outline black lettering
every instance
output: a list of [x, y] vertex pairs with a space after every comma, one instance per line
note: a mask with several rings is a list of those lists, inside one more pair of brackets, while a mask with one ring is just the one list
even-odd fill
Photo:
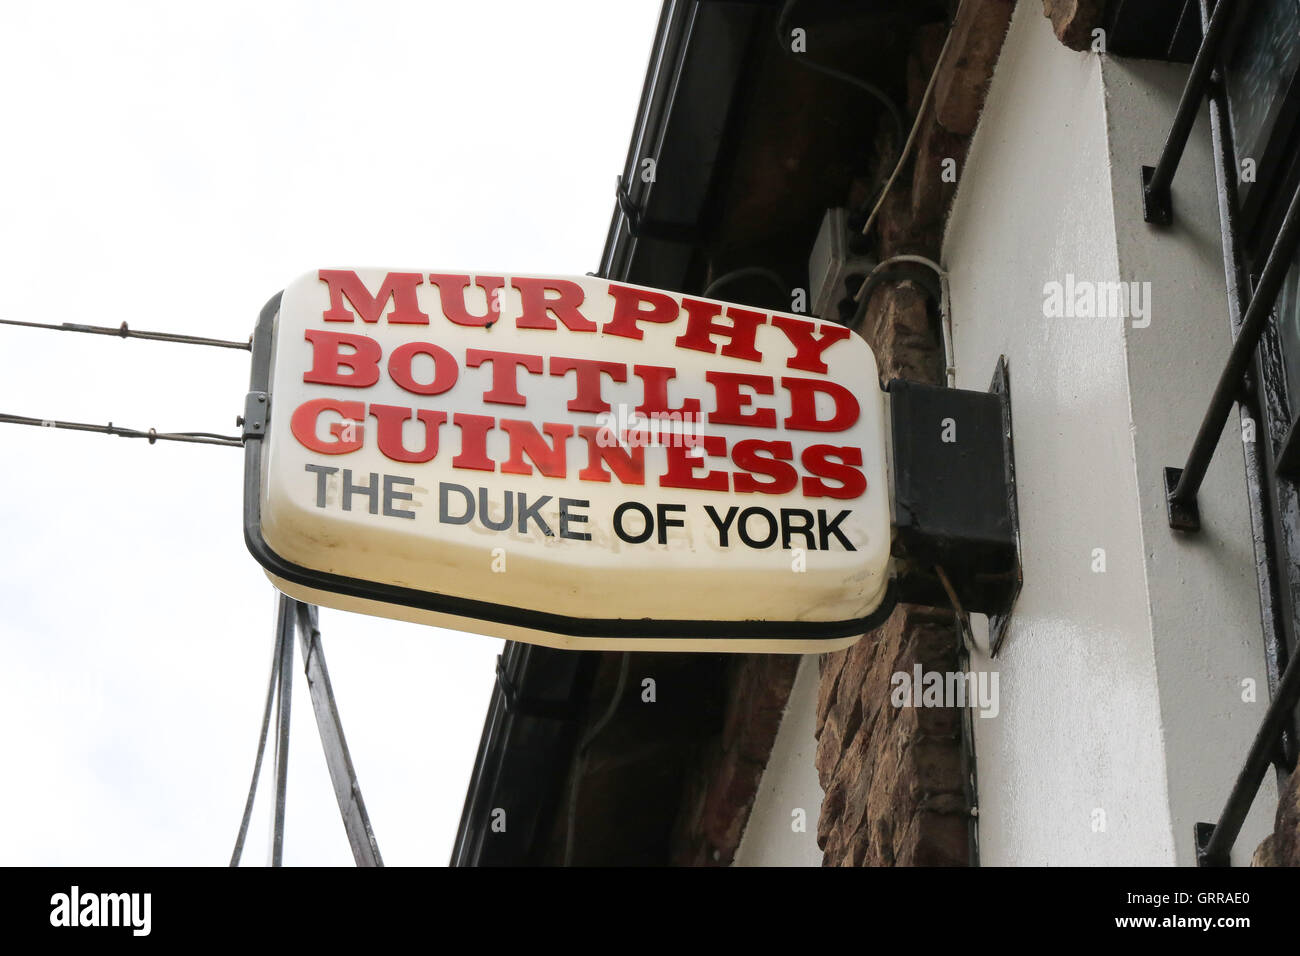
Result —
[[326, 508], [326, 494], [327, 476], [337, 473], [339, 469], [335, 467], [308, 464], [304, 466], [308, 472], [312, 472], [317, 475], [316, 500], [316, 507], [321, 508]]
[[679, 513], [686, 511], [686, 506], [681, 504], [666, 504], [662, 503], [657, 506], [658, 522], [658, 543], [667, 544], [667, 531], [669, 527], [684, 527], [684, 520], [666, 517], [670, 511]]
[[856, 549], [837, 527], [850, 513], [850, 510], [843, 510], [831, 521], [827, 522], [827, 512], [820, 508], [817, 513], [819, 528], [820, 548], [827, 551], [829, 538], [832, 534], [836, 537], [847, 551], [855, 551]]
[[[745, 544], [751, 548], [764, 549], [770, 547], [776, 540], [778, 532], [778, 524], [775, 516], [764, 508], [758, 507], [751, 507], [742, 512], [737, 522], [737, 533]], [[768, 524], [768, 536], [760, 542], [750, 538], [748, 531], [748, 519], [754, 515], [761, 515]]]
[[589, 507], [589, 500], [584, 500], [561, 498], [559, 502], [559, 533], [561, 538], [575, 540], [591, 540], [592, 535], [586, 532], [570, 531], [569, 523], [588, 523], [588, 515], [571, 510], [576, 507], [581, 508]]
[[[813, 532], [814, 522], [814, 517], [811, 512], [803, 509], [780, 508], [782, 540], [782, 549], [790, 550], [790, 541], [793, 535], [798, 534], [802, 535], [809, 550], [817, 550], [816, 540]], [[795, 525], [793, 521], [796, 517], [802, 519], [802, 525]]]
[[[638, 502], [631, 501], [620, 504], [616, 509], [613, 517], [614, 529], [618, 537], [627, 543], [638, 544], [647, 541], [653, 533], [654, 523], [653, 515], [647, 507]], [[644, 524], [644, 531], [634, 538], [623, 529], [623, 515], [630, 510], [634, 510], [643, 516]]]
[[500, 522], [491, 520], [488, 499], [488, 489], [482, 487], [478, 489], [479, 508], [478, 506], [479, 520], [486, 528], [496, 531], [504, 531], [510, 529], [514, 520], [514, 492], [507, 491], [504, 496], [504, 510], [503, 517]]
[[[439, 496], [439, 522], [457, 525], [464, 525], [469, 523], [473, 520], [475, 513], [475, 507], [474, 496], [467, 487], [455, 483], [441, 482]], [[449, 511], [449, 492], [455, 492], [461, 495], [464, 499], [466, 511], [462, 516], [452, 516]]]
[[368, 500], [368, 510], [370, 514], [378, 514], [379, 498], [379, 473], [370, 473], [367, 485], [355, 485], [352, 480], [352, 471], [348, 469], [343, 469], [343, 486], [342, 507], [344, 511], [352, 511], [352, 495], [357, 494], [366, 496]]
[[724, 547], [728, 546], [728, 529], [738, 510], [738, 506], [733, 506], [728, 509], [725, 520], [721, 519], [712, 506], [706, 505], [705, 510], [717, 528], [719, 535], [719, 540], [720, 546]]
[[527, 533], [527, 523], [530, 517], [535, 520], [542, 533], [549, 537], [555, 535], [540, 514], [540, 509], [546, 505], [553, 497], [549, 495], [545, 495], [540, 498], [532, 505], [528, 505], [526, 495], [519, 491], [519, 508], [518, 529], [519, 533]]
[[414, 486], [414, 479], [390, 475], [384, 475], [384, 492], [383, 515], [388, 516], [415, 519], [416, 515], [414, 511], [394, 507], [394, 501], [413, 501], [413, 495], [409, 492], [393, 490], [396, 484]]

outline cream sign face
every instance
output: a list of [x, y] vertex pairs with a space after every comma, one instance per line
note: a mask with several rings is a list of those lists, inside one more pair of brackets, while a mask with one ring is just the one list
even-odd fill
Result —
[[254, 379], [247, 412], [246, 535], [250, 548], [283, 592], [313, 603], [569, 648], [809, 652], [846, 646], [886, 614], [890, 537], [883, 400], [873, 355], [860, 337], [832, 323], [592, 278], [337, 269], [302, 276], [265, 310], [254, 341]]

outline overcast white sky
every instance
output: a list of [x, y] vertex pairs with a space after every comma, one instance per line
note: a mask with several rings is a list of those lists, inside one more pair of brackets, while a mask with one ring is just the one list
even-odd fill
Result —
[[[659, 0], [290, 3], [0, 4], [0, 267], [5, 281], [0, 318], [134, 327], [246, 340], [263, 303], [299, 273], [339, 265], [581, 274], [597, 266], [655, 29]], [[0, 425], [0, 819], [0, 864], [226, 864], [248, 788], [272, 648], [275, 593], [241, 541], [241, 451]], [[485, 712], [501, 641], [322, 610], [323, 640], [349, 743], [382, 854], [390, 865], [447, 862]], [[0, 326], [0, 412], [49, 418], [232, 434], [247, 389], [248, 353]], [[297, 659], [285, 858], [288, 864], [351, 864]], [[270, 751], [244, 862], [267, 862]]]

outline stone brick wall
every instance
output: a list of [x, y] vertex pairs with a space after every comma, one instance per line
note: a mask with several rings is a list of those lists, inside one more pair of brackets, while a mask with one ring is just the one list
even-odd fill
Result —
[[[960, 665], [960, 644], [951, 611], [902, 605], [881, 628], [847, 650], [826, 655], [822, 662], [817, 719], [817, 769], [825, 795], [817, 831], [825, 865], [964, 865], [970, 862], [970, 810], [961, 745], [962, 714], [955, 708], [895, 708], [889, 701], [895, 672], [956, 670]], [[945, 159], [955, 159], [959, 177], [1015, 3], [1011, 0], [973, 0], [963, 6], [919, 130], [909, 177], [898, 182], [882, 207], [877, 229], [880, 258], [911, 252], [939, 261], [943, 221], [957, 185], [940, 176]], [[882, 383], [896, 377], [939, 384], [943, 381], [943, 355], [936, 313], [925, 292], [912, 281], [885, 281], [874, 291], [860, 330], [877, 356]], [[909, 72], [910, 109], [915, 112], [938, 55], [943, 33], [922, 31], [914, 41]]]
[[1291, 774], [1281, 794], [1275, 820], [1275, 831], [1261, 843], [1255, 853], [1252, 866], [1280, 866], [1295, 867], [1300, 866], [1300, 768]]
[[961, 865], [967, 864], [969, 808], [963, 787], [960, 712], [954, 708], [895, 708], [890, 702], [891, 676], [898, 671], [910, 673], [917, 663], [925, 670], [949, 671], [958, 668], [960, 644], [954, 637], [952, 616], [947, 612], [902, 605], [882, 628], [851, 648], [823, 657], [818, 705], [816, 765], [825, 793], [817, 834], [826, 866]]
[[732, 862], [746, 824], [801, 661], [798, 655], [754, 655], [738, 655], [731, 661], [722, 735], [708, 743], [707, 749], [686, 782], [686, 790], [673, 837], [673, 865], [726, 866]]
[[[894, 708], [889, 702], [892, 675], [920, 663], [925, 671], [957, 669], [960, 646], [950, 611], [901, 605], [884, 626], [849, 649], [822, 657], [819, 689], [816, 766], [825, 793], [817, 834], [826, 865], [963, 865], [969, 862], [969, 820], [961, 746], [961, 714], [953, 708]], [[958, 178], [1016, 0], [966, 0], [907, 166], [884, 203], [875, 228], [879, 258], [910, 252], [938, 260], [944, 218], [957, 185], [940, 176], [946, 159], [956, 160]], [[726, 865], [733, 861], [797, 671], [799, 657], [737, 656], [729, 668], [725, 728], [720, 738], [710, 741], [688, 780], [672, 841], [674, 864]], [[924, 290], [911, 280], [900, 278], [882, 282], [872, 294], [861, 331], [877, 355], [882, 383], [897, 377], [940, 384], [944, 363], [935, 307]], [[937, 23], [913, 37], [907, 77], [909, 115], [915, 115], [946, 34]], [[873, 184], [864, 177], [849, 198], [857, 206], [869, 199]], [[892, 165], [896, 143], [882, 143], [882, 165]]]
[[1057, 37], [1069, 48], [1080, 51], [1089, 49], [1092, 41], [1092, 30], [1101, 25], [1105, 4], [1104, 0], [1043, 0], [1044, 13], [1051, 21]]

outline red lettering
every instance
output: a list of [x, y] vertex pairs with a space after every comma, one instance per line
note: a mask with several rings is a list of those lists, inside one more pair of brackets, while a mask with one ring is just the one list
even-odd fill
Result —
[[[792, 443], [784, 441], [767, 441], [755, 439], [747, 439], [736, 443], [732, 450], [732, 460], [737, 467], [745, 469], [747, 473], [736, 472], [733, 476], [733, 490], [738, 493], [762, 493], [778, 495], [787, 493], [795, 489], [799, 481], [798, 473], [794, 465], [785, 463], [794, 460]], [[750, 472], [771, 477], [772, 481], [759, 481]]]
[[[696, 470], [707, 467], [705, 454], [720, 457], [726, 455], [726, 440], [720, 436], [704, 436], [691, 447], [680, 444], [672, 444], [666, 447], [667, 467], [660, 481], [660, 487], [689, 488], [717, 491], [727, 491], [729, 487], [729, 473], [724, 471], [710, 471], [702, 475], [697, 475]], [[702, 448], [704, 455], [696, 450]]]
[[823, 374], [828, 373], [828, 367], [822, 358], [823, 352], [830, 346], [849, 337], [851, 333], [847, 327], [826, 323], [819, 325], [810, 321], [790, 317], [773, 316], [770, 323], [784, 332], [787, 338], [796, 348], [796, 354], [787, 361], [787, 368]]
[[452, 464], [454, 468], [461, 468], [491, 472], [495, 471], [495, 464], [486, 454], [486, 436], [495, 424], [495, 419], [490, 416], [456, 413], [452, 418], [453, 423], [461, 429], [461, 453], [453, 458]]
[[[603, 333], [639, 340], [643, 339], [643, 333], [637, 322], [671, 323], [677, 319], [679, 311], [678, 303], [673, 297], [663, 293], [610, 283], [608, 293], [614, 300], [613, 316], [603, 327]], [[643, 304], [650, 308], [642, 308]]]
[[[835, 382], [788, 377], [782, 377], [781, 384], [791, 392], [791, 415], [785, 419], [784, 424], [787, 429], [809, 431], [842, 431], [852, 426], [859, 419], [860, 407], [855, 397], [849, 390]], [[835, 413], [830, 419], [822, 420], [816, 417], [816, 396], [818, 392], [830, 396], [835, 406]]]
[[[383, 351], [376, 341], [366, 336], [309, 329], [304, 332], [306, 340], [312, 343], [313, 355], [312, 368], [304, 374], [303, 381], [309, 383], [363, 388], [375, 385], [379, 378], [378, 364]], [[354, 349], [353, 354], [342, 354], [338, 351], [341, 344]], [[350, 371], [345, 375], [340, 372], [340, 367], [347, 367]]]
[[466, 351], [466, 366], [476, 368], [486, 361], [492, 364], [492, 387], [483, 394], [484, 401], [490, 403], [522, 406], [526, 405], [526, 399], [518, 390], [518, 370], [521, 366], [533, 374], [541, 374], [543, 370], [543, 356], [519, 353], [472, 349]]
[[739, 425], [767, 428], [776, 428], [776, 414], [774, 409], [756, 409], [747, 415], [743, 410], [753, 404], [753, 396], [740, 391], [742, 386], [753, 388], [756, 393], [762, 395], [772, 395], [774, 391], [774, 380], [768, 376], [716, 371], [708, 371], [704, 377], [714, 387], [717, 403], [717, 409], [709, 415], [708, 420], [713, 423]]
[[758, 362], [763, 359], [755, 345], [757, 328], [767, 322], [766, 314], [732, 306], [727, 308], [726, 314], [731, 320], [730, 324], [720, 324], [715, 321], [723, 307], [718, 303], [683, 298], [682, 304], [687, 314], [686, 331], [674, 341], [677, 346], [713, 354], [717, 353], [718, 347], [710, 335], [726, 336], [727, 342], [721, 348], [721, 355]]
[[345, 296], [365, 323], [378, 323], [389, 300], [393, 301], [393, 308], [387, 317], [391, 324], [429, 324], [429, 317], [419, 309], [416, 289], [424, 281], [421, 273], [387, 273], [377, 296], [371, 294], [353, 270], [320, 270], [317, 276], [328, 284], [331, 308], [323, 314], [324, 321], [353, 322], [356, 315], [342, 303]]
[[[312, 451], [330, 455], [345, 454], [356, 450], [363, 445], [364, 427], [361, 423], [365, 417], [365, 404], [357, 401], [340, 401], [330, 398], [320, 398], [306, 401], [293, 412], [290, 423], [291, 432], [302, 445]], [[329, 425], [329, 433], [335, 436], [336, 441], [325, 441], [318, 438], [317, 428], [319, 415], [326, 410], [336, 412], [349, 422], [345, 424], [336, 422]], [[353, 437], [344, 437], [349, 432], [354, 432]]]
[[[849, 499], [859, 497], [867, 488], [867, 478], [855, 466], [861, 466], [863, 461], [861, 449], [853, 447], [842, 447], [821, 444], [809, 446], [801, 453], [801, 461], [805, 469], [817, 477], [803, 477], [802, 490], [805, 497], [828, 497], [842, 499]], [[841, 482], [838, 486], [825, 484], [822, 477]]]
[[686, 399], [680, 407], [675, 409], [669, 408], [667, 390], [668, 382], [675, 378], [676, 372], [674, 368], [654, 366], [634, 365], [632, 372], [643, 380], [643, 402], [635, 410], [643, 415], [675, 413], [679, 412], [685, 415], [698, 415], [702, 409], [698, 399]]
[[482, 276], [477, 277], [477, 285], [484, 290], [486, 298], [486, 312], [480, 317], [469, 313], [466, 301], [466, 291], [470, 284], [470, 276], [453, 274], [429, 274], [429, 282], [438, 288], [442, 310], [445, 317], [455, 324], [470, 327], [489, 327], [500, 319], [500, 293], [504, 286], [504, 277]]
[[645, 448], [635, 445], [623, 446], [618, 443], [612, 429], [593, 426], [578, 426], [578, 435], [588, 443], [588, 465], [578, 473], [578, 479], [586, 481], [611, 482], [611, 475], [601, 465], [607, 463], [622, 484], [641, 485], [645, 484], [644, 467]]
[[[593, 332], [597, 330], [596, 324], [585, 318], [579, 310], [585, 298], [582, 286], [569, 280], [517, 277], [512, 279], [511, 285], [521, 294], [522, 311], [516, 323], [517, 328], [547, 329], [552, 330], [557, 328], [556, 322], [548, 316], [548, 312], [560, 320], [570, 331]], [[557, 298], [547, 298], [547, 292], [556, 293]]]
[[544, 423], [542, 428], [551, 438], [551, 444], [547, 443], [532, 422], [503, 419], [500, 425], [510, 436], [510, 458], [500, 467], [503, 473], [531, 475], [534, 469], [522, 459], [526, 453], [539, 472], [548, 477], [565, 478], [567, 473], [566, 452], [566, 440], [574, 434], [573, 426], [565, 424]]
[[622, 383], [627, 381], [627, 366], [622, 363], [552, 356], [550, 362], [550, 375], [562, 377], [570, 371], [575, 371], [576, 397], [568, 402], [568, 410], [597, 413], [610, 411], [611, 407], [601, 394], [601, 373], [609, 375], [612, 381]]
[[[390, 356], [388, 364], [389, 377], [402, 389], [419, 395], [436, 395], [447, 391], [455, 385], [459, 375], [459, 369], [453, 356], [446, 350], [434, 344], [425, 342], [410, 342], [397, 347]], [[414, 357], [421, 354], [430, 356], [434, 364], [434, 377], [430, 383], [420, 383], [415, 380], [412, 371]]]
[[393, 461], [409, 463], [421, 463], [431, 461], [437, 454], [439, 429], [447, 420], [446, 412], [423, 409], [414, 410], [418, 419], [424, 426], [425, 436], [422, 450], [413, 452], [406, 449], [403, 440], [403, 425], [412, 418], [413, 408], [376, 404], [370, 404], [368, 412], [377, 419], [377, 443], [379, 451]]

